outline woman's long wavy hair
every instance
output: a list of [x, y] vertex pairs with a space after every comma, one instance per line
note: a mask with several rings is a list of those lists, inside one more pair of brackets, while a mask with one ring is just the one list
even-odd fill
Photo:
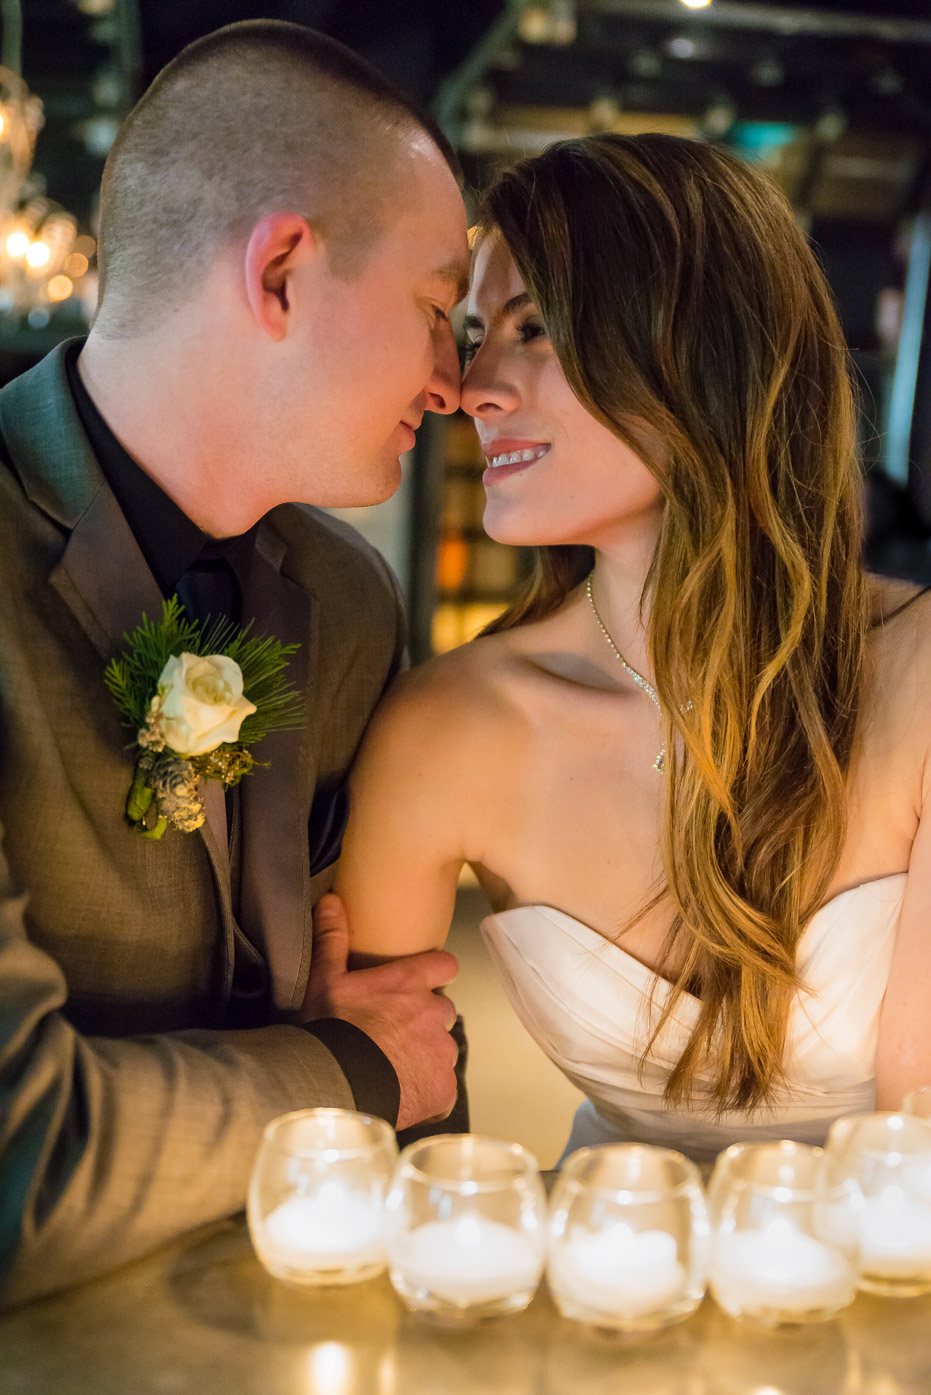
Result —
[[[633, 921], [670, 895], [675, 915], [659, 972], [675, 963], [673, 995], [652, 1029], [647, 1054], [682, 992], [697, 991], [701, 1004], [695, 1028], [667, 1082], [666, 1097], [674, 1105], [695, 1096], [699, 1070], [713, 1079], [710, 1102], [717, 1110], [754, 1107], [771, 1099], [782, 1082], [790, 1002], [801, 987], [795, 957], [802, 930], [823, 900], [840, 857], [846, 829], [846, 785], [860, 696], [867, 613], [866, 584], [859, 558], [861, 520], [853, 396], [843, 335], [825, 279], [783, 195], [764, 177], [717, 148], [653, 133], [635, 137], [605, 135], [559, 142], [500, 176], [483, 198], [481, 235], [502, 235], [543, 318], [569, 385], [586, 409], [645, 460], [665, 497], [662, 525], [644, 593], [651, 658], [668, 744], [663, 852], [666, 884]], [[590, 548], [550, 546], [538, 549], [533, 576], [491, 631], [503, 630], [553, 612], [593, 566]], [[663, 452], [646, 456], [634, 423], [646, 423]]]

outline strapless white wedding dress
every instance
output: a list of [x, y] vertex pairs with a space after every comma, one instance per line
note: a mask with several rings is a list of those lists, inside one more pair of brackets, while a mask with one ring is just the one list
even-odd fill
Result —
[[767, 1107], [715, 1116], [709, 1109], [670, 1110], [662, 1097], [666, 1080], [688, 1037], [698, 1012], [698, 999], [683, 994], [641, 1071], [640, 1061], [652, 994], [659, 1009], [670, 993], [669, 985], [619, 946], [563, 912], [536, 904], [488, 916], [481, 931], [509, 998], [523, 1024], [554, 1063], [588, 1098], [578, 1111], [566, 1152], [590, 1144], [621, 1141], [647, 1142], [675, 1148], [700, 1161], [712, 1160], [719, 1150], [740, 1139], [788, 1138], [821, 1144], [832, 1121], [844, 1114], [872, 1110], [878, 1024], [905, 891], [905, 872], [861, 884], [834, 897], [810, 920], [799, 943], [798, 968], [808, 991], [798, 994], [790, 1011], [786, 1089]]

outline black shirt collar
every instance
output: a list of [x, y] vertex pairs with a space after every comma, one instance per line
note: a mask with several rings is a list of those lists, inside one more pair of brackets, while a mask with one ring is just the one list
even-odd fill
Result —
[[76, 363], [83, 345], [83, 339], [70, 346], [65, 356], [67, 377], [77, 412], [98, 462], [161, 591], [166, 598], [174, 594], [179, 581], [195, 562], [223, 559], [232, 567], [241, 587], [245, 588], [255, 540], [256, 526], [243, 534], [220, 540], [212, 539], [193, 523], [183, 511], [131, 457], [109, 427], [84, 386]]

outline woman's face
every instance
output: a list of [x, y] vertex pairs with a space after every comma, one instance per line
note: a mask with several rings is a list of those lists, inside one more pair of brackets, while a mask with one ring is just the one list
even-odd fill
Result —
[[623, 542], [655, 540], [662, 509], [661, 493], [655, 479], [635, 453], [589, 413], [569, 388], [537, 308], [529, 299], [516, 264], [502, 238], [488, 235], [476, 255], [465, 323], [467, 365], [462, 385], [462, 408], [474, 417], [487, 467], [483, 476], [487, 497], [484, 525], [490, 536], [502, 542], [522, 545], [589, 544], [605, 551]]

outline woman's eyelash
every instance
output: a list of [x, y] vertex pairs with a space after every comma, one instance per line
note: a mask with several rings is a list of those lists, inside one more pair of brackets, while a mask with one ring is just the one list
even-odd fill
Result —
[[[517, 327], [517, 335], [520, 342], [527, 343], [546, 335], [546, 328], [538, 321], [529, 320], [524, 322]], [[464, 341], [461, 347], [461, 359], [464, 366], [470, 362], [481, 347], [483, 341], [477, 340]]]
[[518, 335], [522, 342], [528, 342], [541, 336], [545, 336], [546, 330], [544, 326], [540, 321], [529, 320], [522, 323], [518, 328]]

